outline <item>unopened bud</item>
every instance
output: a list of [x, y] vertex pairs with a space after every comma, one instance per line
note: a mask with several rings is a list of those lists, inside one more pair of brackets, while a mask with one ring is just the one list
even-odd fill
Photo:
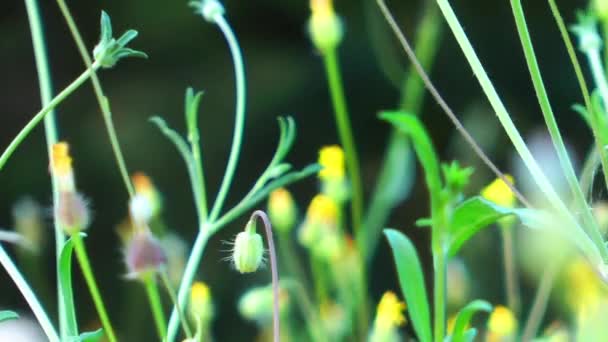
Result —
[[149, 222], [152, 217], [153, 212], [150, 203], [146, 197], [140, 194], [139, 194], [132, 197], [129, 203], [129, 207], [132, 220], [136, 227], [140, 227], [145, 225]]
[[137, 230], [129, 241], [126, 249], [125, 260], [128, 272], [127, 277], [142, 279], [158, 271], [166, 264], [167, 260], [165, 252], [160, 243], [147, 228], [142, 230]]
[[311, 15], [308, 26], [311, 39], [316, 48], [322, 53], [335, 48], [341, 42], [343, 35], [343, 28], [340, 18], [335, 14], [331, 0], [310, 0]]
[[297, 212], [293, 198], [289, 191], [283, 188], [279, 188], [270, 194], [268, 202], [268, 213], [273, 227], [278, 231], [282, 233], [288, 233], [294, 226], [296, 222]]
[[71, 235], [79, 232], [87, 228], [90, 223], [90, 214], [87, 202], [81, 194], [77, 192], [60, 192], [58, 201], [56, 213], [58, 221], [61, 226], [66, 233], [66, 234]]
[[211, 293], [209, 287], [205, 283], [201, 282], [196, 282], [191, 286], [190, 305], [190, 313], [194, 321], [200, 321], [201, 325], [205, 325], [209, 323], [213, 317], [214, 312], [213, 308], [213, 304], [211, 298]]
[[238, 233], [234, 242], [232, 259], [235, 267], [240, 273], [251, 273], [257, 271], [263, 260], [264, 250], [262, 238], [256, 231], [254, 220], [250, 220], [243, 232]]
[[[245, 318], [252, 321], [255, 321], [262, 325], [265, 325], [271, 322], [273, 314], [273, 292], [272, 285], [267, 285], [250, 289], [239, 299], [238, 306], [239, 313]], [[288, 293], [283, 287], [279, 287], [279, 311], [285, 310], [289, 301]]]

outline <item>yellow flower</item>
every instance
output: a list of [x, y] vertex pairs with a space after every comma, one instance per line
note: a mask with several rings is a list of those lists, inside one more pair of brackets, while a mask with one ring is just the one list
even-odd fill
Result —
[[292, 229], [296, 222], [297, 212], [293, 198], [289, 191], [284, 188], [280, 188], [270, 193], [268, 201], [268, 213], [274, 228], [280, 232], [288, 232]]
[[337, 203], [330, 197], [326, 195], [320, 194], [315, 196], [308, 207], [306, 217], [298, 233], [298, 239], [305, 247], [312, 248], [314, 253], [320, 253], [326, 255], [334, 255], [339, 244], [336, 244], [337, 240], [339, 213], [339, 209]]
[[71, 192], [75, 191], [75, 185], [72, 164], [72, 159], [69, 153], [69, 145], [65, 142], [60, 142], [53, 145], [51, 154], [52, 158], [51, 169], [54, 175], [57, 179], [59, 190], [62, 192]]
[[190, 314], [195, 321], [200, 320], [204, 324], [208, 323], [213, 316], [213, 309], [211, 297], [211, 293], [209, 287], [205, 283], [198, 281], [193, 284], [191, 288], [190, 299]]
[[333, 145], [331, 146], [327, 146], [322, 148], [319, 153], [319, 158], [318, 162], [323, 168], [319, 173], [319, 178], [324, 181], [328, 181], [343, 180], [345, 175], [345, 164], [344, 153], [341, 147], [337, 145]]
[[311, 16], [309, 22], [309, 30], [312, 42], [319, 51], [323, 53], [328, 50], [336, 47], [341, 41], [343, 34], [342, 25], [339, 18], [336, 15], [333, 8], [333, 4], [331, 0], [310, 0]]
[[137, 172], [132, 175], [132, 181], [135, 189], [136, 195], [142, 199], [146, 201], [146, 206], [149, 208], [151, 217], [156, 217], [160, 212], [162, 208], [162, 200], [160, 194], [150, 178], [145, 174], [141, 172]]
[[489, 340], [495, 340], [500, 341], [506, 338], [513, 337], [516, 333], [518, 324], [517, 320], [511, 310], [506, 307], [500, 305], [495, 307], [489, 318], [487, 326], [488, 328]]
[[[482, 190], [481, 194], [484, 198], [501, 206], [510, 208], [514, 207], [516, 203], [516, 199], [514, 194], [505, 182], [502, 179], [498, 178], [491, 183]], [[514, 184], [513, 176], [508, 175], [504, 175], [511, 184]]]
[[307, 210], [306, 220], [309, 221], [330, 223], [334, 224], [337, 223], [339, 213], [339, 209], [337, 203], [332, 199], [328, 196], [320, 194], [314, 197], [309, 206]]
[[375, 322], [375, 329], [385, 331], [402, 325], [407, 322], [403, 313], [406, 309], [406, 303], [399, 301], [394, 292], [386, 291], [382, 297], [377, 307], [377, 312]]

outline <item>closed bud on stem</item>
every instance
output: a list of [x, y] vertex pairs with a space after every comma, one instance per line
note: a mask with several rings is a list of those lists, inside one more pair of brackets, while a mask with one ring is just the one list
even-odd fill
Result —
[[190, 303], [189, 310], [192, 317], [193, 321], [199, 323], [204, 326], [208, 324], [212, 319], [214, 315], [214, 312], [211, 294], [209, 287], [205, 283], [201, 282], [195, 282], [191, 288]]
[[297, 211], [295, 203], [292, 196], [289, 191], [283, 188], [279, 188], [270, 194], [268, 202], [268, 211], [269, 217], [274, 228], [281, 233], [288, 233], [295, 225], [297, 217]]
[[323, 54], [332, 49], [335, 49], [341, 41], [343, 36], [343, 30], [342, 23], [339, 17], [335, 14], [333, 6], [332, 0], [310, 0], [311, 16], [309, 20], [308, 27], [311, 39], [315, 47]]
[[[257, 287], [249, 290], [239, 299], [238, 306], [239, 313], [245, 318], [249, 320], [254, 321], [263, 326], [271, 322], [273, 314], [273, 294], [272, 285]], [[282, 287], [279, 288], [279, 310], [282, 311], [287, 308], [289, 301], [288, 292]]]
[[87, 228], [90, 223], [90, 215], [87, 202], [81, 194], [77, 192], [60, 192], [56, 212], [59, 223], [67, 235], [75, 234]]
[[161, 244], [153, 235], [147, 227], [144, 229], [137, 229], [127, 244], [125, 254], [125, 261], [128, 271], [127, 278], [143, 280], [161, 270], [167, 263], [167, 256]]
[[264, 251], [262, 236], [256, 232], [256, 228], [255, 221], [251, 220], [247, 224], [245, 230], [237, 234], [233, 248], [232, 260], [236, 269], [241, 273], [251, 273], [257, 271], [263, 261]]

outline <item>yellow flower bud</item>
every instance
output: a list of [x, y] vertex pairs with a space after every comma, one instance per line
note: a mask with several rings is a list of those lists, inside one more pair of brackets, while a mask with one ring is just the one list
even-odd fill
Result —
[[51, 170], [57, 181], [58, 188], [60, 192], [71, 192], [75, 191], [75, 184], [72, 163], [72, 159], [69, 153], [69, 145], [65, 142], [59, 142], [52, 146], [51, 159]]
[[237, 234], [233, 248], [232, 260], [236, 269], [241, 273], [251, 273], [257, 271], [263, 261], [264, 250], [262, 238], [256, 231], [255, 225], [255, 221], [249, 221], [244, 231]]
[[212, 319], [214, 314], [213, 304], [211, 298], [211, 293], [209, 287], [205, 283], [201, 282], [196, 282], [191, 286], [190, 305], [190, 314], [195, 322], [200, 320], [201, 325], [205, 325], [209, 323]]
[[[513, 208], [516, 203], [516, 198], [514, 194], [505, 182], [502, 179], [498, 178], [491, 183], [482, 190], [481, 194], [484, 198], [501, 206], [509, 208]], [[514, 184], [513, 176], [506, 175], [507, 180], [512, 184]]]
[[319, 178], [323, 180], [343, 180], [345, 176], [345, 160], [344, 153], [341, 147], [337, 145], [330, 145], [322, 148], [319, 153], [319, 157], [318, 162], [323, 168], [319, 172]]
[[305, 220], [298, 233], [299, 240], [305, 247], [312, 247], [319, 242], [322, 237], [328, 233], [336, 231], [339, 217], [339, 209], [337, 203], [329, 196], [320, 194], [315, 196], [308, 207]]
[[310, 0], [311, 15], [308, 26], [312, 41], [316, 48], [322, 53], [324, 53], [329, 50], [336, 48], [341, 41], [343, 36], [343, 30], [341, 20], [334, 12], [332, 0]]
[[295, 225], [297, 217], [297, 210], [292, 196], [289, 191], [284, 188], [279, 188], [270, 194], [268, 202], [268, 211], [269, 217], [274, 228], [281, 233], [288, 233]]
[[397, 296], [392, 291], [386, 291], [382, 297], [377, 307], [377, 311], [373, 330], [369, 341], [379, 342], [384, 341], [392, 341], [399, 337], [397, 328], [405, 324], [406, 320], [403, 313], [406, 309], [406, 304], [398, 300]]
[[488, 341], [509, 341], [515, 338], [518, 327], [518, 322], [511, 310], [498, 304], [492, 312], [489, 318], [487, 325]]

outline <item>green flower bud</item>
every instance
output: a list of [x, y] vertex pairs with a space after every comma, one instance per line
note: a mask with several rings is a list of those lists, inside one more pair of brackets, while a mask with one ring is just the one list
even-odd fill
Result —
[[240, 273], [251, 273], [256, 271], [262, 263], [263, 259], [264, 250], [262, 238], [256, 231], [255, 225], [255, 221], [249, 221], [244, 231], [237, 234], [236, 238], [234, 242], [232, 259], [235, 267]]
[[[267, 285], [250, 289], [239, 299], [238, 306], [239, 313], [246, 319], [257, 322], [261, 325], [267, 325], [272, 321], [273, 309], [273, 296], [272, 285]], [[282, 286], [279, 291], [279, 310], [282, 311], [287, 308], [288, 300], [288, 293]]]
[[297, 210], [293, 198], [289, 192], [283, 188], [279, 188], [270, 194], [268, 202], [268, 213], [273, 227], [278, 231], [282, 233], [288, 233], [295, 225], [297, 217]]
[[341, 20], [335, 13], [333, 9], [333, 5], [331, 0], [311, 0], [310, 3], [311, 11], [311, 15], [308, 26], [311, 39], [316, 48], [322, 53], [335, 48], [341, 42], [343, 35], [343, 30]]

